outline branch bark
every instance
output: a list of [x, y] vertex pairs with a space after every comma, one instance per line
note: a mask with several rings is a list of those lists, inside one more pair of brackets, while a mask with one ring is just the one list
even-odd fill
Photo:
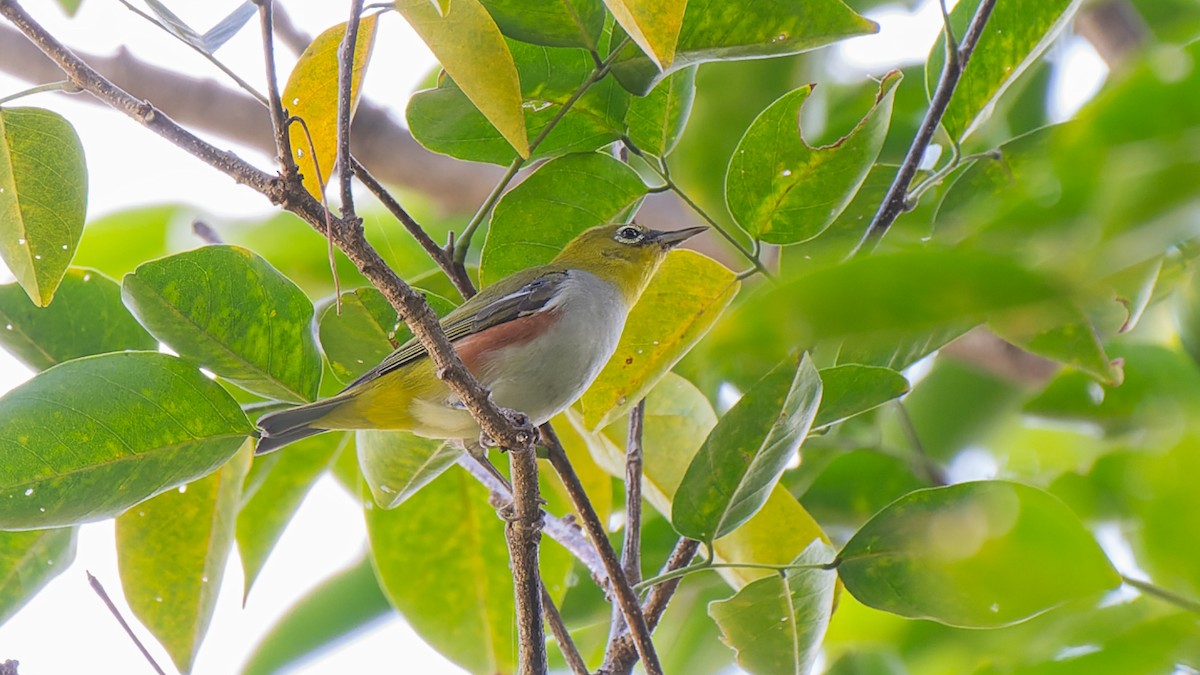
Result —
[[543, 619], [542, 594], [543, 588], [539, 572], [539, 546], [542, 515], [539, 502], [536, 456], [533, 447], [509, 451], [513, 496], [512, 509], [506, 520], [505, 532], [512, 566], [518, 635], [519, 671], [523, 675], [543, 675], [548, 669]]
[[258, 191], [275, 204], [301, 217], [319, 232], [325, 232], [327, 218], [331, 218], [330, 236], [363, 275], [383, 293], [428, 352], [437, 369], [437, 373], [478, 422], [483, 432], [503, 447], [517, 449], [531, 446], [536, 436], [525, 417], [497, 408], [467, 370], [453, 349], [424, 298], [396, 275], [364, 237], [361, 224], [331, 217], [296, 179], [285, 180], [256, 168], [233, 153], [221, 150], [194, 135], [149, 102], [138, 99], [109, 81], [77, 57], [30, 16], [16, 0], [0, 0], [0, 13], [56, 64], [79, 87], [237, 181]]
[[[928, 110], [915, 138], [882, 204], [852, 255], [868, 253], [875, 247], [898, 217], [911, 208], [908, 201], [908, 190], [923, 157], [948, 107], [952, 96], [971, 57], [995, 5], [997, 0], [982, 0], [960, 45], [956, 48], [948, 38], [947, 58]], [[946, 32], [949, 39], [949, 24], [946, 23]]]

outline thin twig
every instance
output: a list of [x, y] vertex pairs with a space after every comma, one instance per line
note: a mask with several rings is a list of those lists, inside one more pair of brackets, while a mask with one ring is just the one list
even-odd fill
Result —
[[547, 621], [564, 658], [573, 675], [588, 675], [588, 668], [572, 638], [558, 609], [543, 582], [541, 586], [542, 601]]
[[452, 251], [441, 247], [433, 240], [424, 229], [365, 167], [352, 156], [351, 165], [356, 176], [380, 202], [406, 229], [447, 276], [465, 300], [475, 295], [476, 290], [464, 266], [454, 261]]
[[77, 93], [81, 91], [72, 81], [67, 80], [60, 81], [38, 85], [0, 98], [0, 105], [6, 104], [24, 97], [40, 93], [56, 91], [64, 93]]
[[934, 486], [944, 486], [949, 483], [944, 471], [928, 454], [905, 404], [899, 400], [895, 402], [901, 427], [908, 440], [916, 459], [919, 471], [924, 474], [927, 481]]
[[1152, 596], [1195, 614], [1200, 614], [1200, 601], [1185, 597], [1146, 581], [1140, 580], [1122, 574], [1121, 578], [1124, 583], [1137, 589], [1142, 592]]
[[91, 587], [100, 598], [152, 668], [160, 675], [165, 675], [165, 672], [156, 661], [136, 635], [106, 592], [99, 580], [89, 571], [85, 571]]
[[[477, 211], [462, 232], [454, 252], [455, 260], [460, 263], [464, 262], [469, 251], [473, 235], [490, 213], [495, 204], [521, 168], [529, 160], [518, 156], [513, 161], [502, 178]], [[627, 37], [613, 49], [608, 59], [598, 64], [584, 81], [563, 104], [556, 114], [539, 133], [529, 146], [530, 157], [580, 98], [584, 96], [591, 87], [607, 75], [621, 48], [630, 39]]]
[[[570, 516], [561, 518], [548, 514], [543, 514], [543, 531], [572, 554], [587, 568], [597, 584], [602, 586], [607, 584], [608, 576], [595, 548], [584, 535], [579, 526]], [[467, 454], [463, 454], [456, 463], [465, 470], [489, 490], [492, 502], [501, 505], [512, 502], [512, 493], [506, 485]]]
[[352, 185], [353, 171], [350, 166], [351, 158], [350, 146], [352, 87], [356, 46], [363, 4], [363, 0], [351, 0], [351, 10], [342, 42], [339, 49], [337, 118], [337, 148], [336, 163], [339, 168], [341, 195], [341, 213], [343, 218], [352, 220], [356, 217], [353, 200]]
[[287, 115], [282, 106], [274, 55], [273, 29], [274, 21], [274, 9], [273, 0], [256, 0], [259, 9], [268, 94], [267, 98], [276, 150], [277, 160], [281, 168], [284, 180], [295, 180], [298, 175], [298, 169], [293, 157], [287, 121]]
[[263, 95], [231, 69], [225, 65], [210, 52], [185, 39], [179, 35], [163, 26], [158, 20], [136, 7], [126, 0], [117, 0], [128, 9], [167, 33], [202, 56], [220, 70], [241, 88], [265, 106], [268, 102]]
[[[899, 215], [912, 207], [908, 197], [908, 189], [920, 165], [922, 159], [947, 109], [954, 92], [971, 57], [986, 24], [996, 4], [996, 0], [982, 0], [978, 7], [959, 48], [950, 50], [926, 115], [910, 148], [888, 192], [870, 225], [850, 256], [868, 253], [876, 246]], [[947, 21], [945, 28], [948, 44], [953, 44], [953, 34]]]
[[275, 32], [288, 49], [297, 55], [301, 54], [311, 42], [312, 38], [297, 27], [283, 7], [281, 6], [277, 8], [274, 25]]
[[625, 576], [619, 560], [608, 539], [607, 534], [566, 454], [565, 450], [550, 425], [543, 425], [541, 429], [543, 443], [547, 447], [550, 461], [567, 491], [569, 497], [582, 521], [582, 526], [599, 554], [610, 581], [609, 585], [629, 627], [637, 654], [641, 659], [647, 675], [662, 675], [662, 668], [651, 639], [651, 635], [637, 597]]
[[537, 460], [533, 447], [509, 451], [513, 498], [511, 508], [505, 510], [505, 534], [512, 566], [518, 635], [519, 671], [524, 675], [541, 675], [547, 672], [548, 668], [543, 620], [542, 595], [543, 588], [539, 572], [538, 556], [542, 513], [539, 503]]
[[634, 586], [641, 581], [641, 554], [640, 545], [642, 496], [641, 485], [643, 460], [642, 443], [645, 400], [641, 399], [630, 412], [628, 423], [628, 440], [626, 454], [626, 473], [625, 478], [626, 500], [626, 519], [622, 553], [622, 567], [628, 582]]
[[[325, 209], [308, 193], [251, 165], [233, 153], [220, 150], [189, 132], [148, 102], [137, 99], [102, 76], [78, 58], [25, 12], [17, 0], [0, 0], [0, 13], [64, 71], [71, 80], [97, 98], [242, 184], [257, 190], [272, 202], [299, 216], [320, 232], [324, 230]], [[348, 222], [336, 218], [330, 233], [338, 247], [367, 279], [382, 292], [428, 352], [439, 376], [470, 412], [485, 433], [503, 447], [517, 448], [532, 444], [535, 438], [534, 430], [511, 414], [495, 406], [458, 357], [425, 299], [400, 278], [365, 239], [360, 222]]]
[[[615, 675], [628, 673], [636, 662], [637, 652], [631, 634], [626, 632], [620, 635], [609, 645], [603, 664], [596, 675]], [[642, 607], [649, 630], [653, 632], [683, 579], [675, 578], [654, 586], [650, 590]], [[660, 576], [687, 567], [698, 551], [700, 542], [682, 537], [677, 543], [660, 572]]]

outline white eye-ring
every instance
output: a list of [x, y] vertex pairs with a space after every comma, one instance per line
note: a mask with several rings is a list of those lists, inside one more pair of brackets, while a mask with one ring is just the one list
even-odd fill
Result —
[[644, 231], [640, 228], [634, 225], [627, 225], [617, 229], [616, 236], [617, 241], [624, 243], [634, 243], [640, 241], [644, 236]]

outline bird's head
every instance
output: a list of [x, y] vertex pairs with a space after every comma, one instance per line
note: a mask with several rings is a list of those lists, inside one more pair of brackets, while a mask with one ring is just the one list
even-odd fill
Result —
[[636, 300], [670, 250], [687, 239], [709, 228], [702, 226], [673, 231], [661, 231], [630, 223], [604, 225], [589, 229], [572, 240], [556, 258], [555, 262], [569, 268], [581, 269], [619, 286], [631, 304]]

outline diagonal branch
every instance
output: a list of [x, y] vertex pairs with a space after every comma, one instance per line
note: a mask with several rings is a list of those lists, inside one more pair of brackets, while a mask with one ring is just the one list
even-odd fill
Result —
[[[917, 172], [921, 161], [945, 113], [995, 5], [997, 0], [982, 0], [957, 50], [950, 49], [937, 86], [931, 99], [930, 106], [914, 140], [881, 206], [851, 256], [868, 253], [876, 246], [896, 219], [903, 213], [912, 208], [908, 198], [908, 189]], [[952, 44], [948, 22], [946, 28], [948, 44]]]
[[[233, 153], [220, 150], [186, 130], [149, 102], [137, 99], [102, 76], [77, 57], [34, 20], [15, 0], [0, 0], [0, 13], [57, 64], [76, 85], [194, 156], [267, 197], [270, 201], [299, 216], [319, 231], [324, 231], [327, 213], [323, 207], [297, 183], [288, 183], [253, 166]], [[361, 225], [333, 217], [329, 235], [365, 277], [383, 293], [428, 352], [437, 369], [437, 374], [463, 403], [487, 435], [504, 447], [523, 448], [533, 444], [535, 434], [528, 422], [498, 408], [490, 401], [485, 390], [476, 382], [453, 349], [423, 296], [415, 291], [394, 272], [364, 237]]]

